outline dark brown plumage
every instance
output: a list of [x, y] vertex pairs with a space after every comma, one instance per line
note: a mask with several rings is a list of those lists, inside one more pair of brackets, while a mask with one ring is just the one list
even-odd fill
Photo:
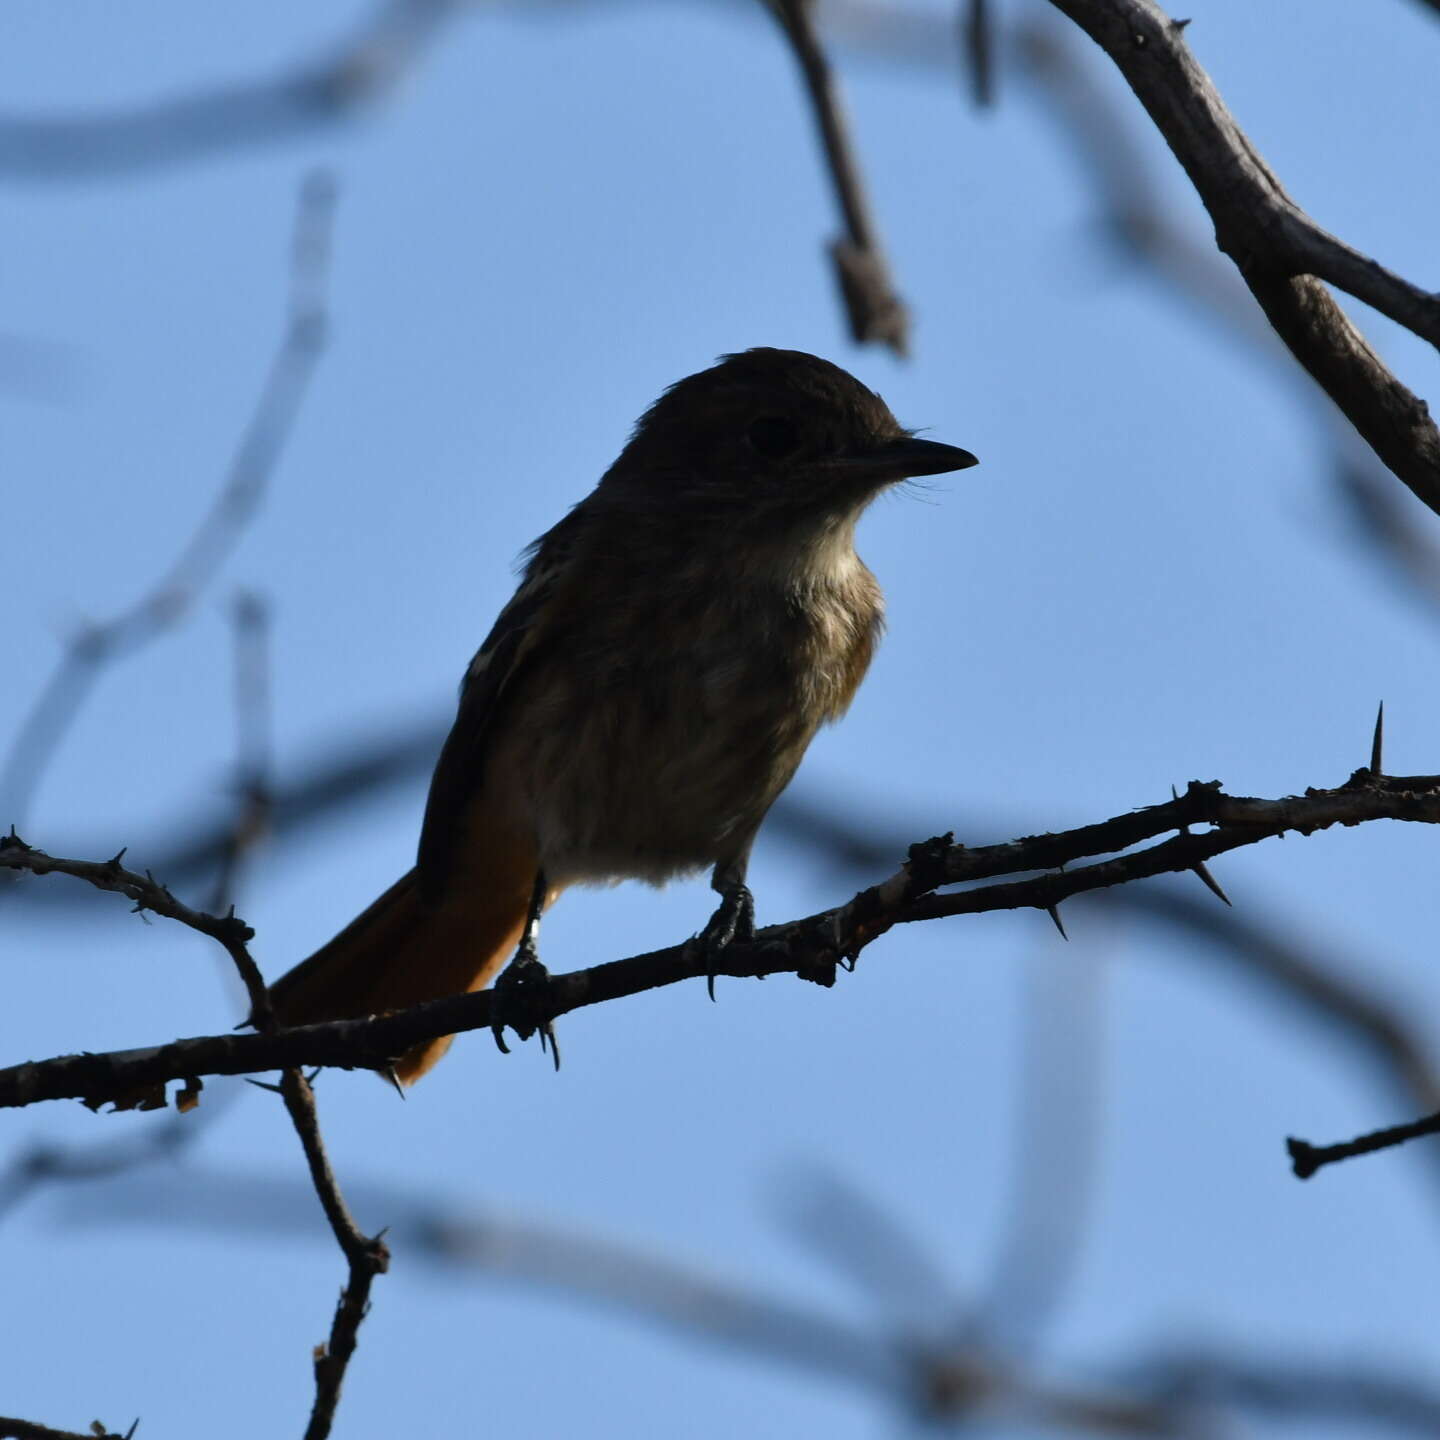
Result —
[[[853, 548], [855, 523], [873, 496], [900, 479], [974, 465], [967, 452], [910, 437], [877, 396], [840, 368], [801, 352], [757, 348], [674, 384], [639, 421], [627, 446], [592, 493], [531, 548], [522, 581], [468, 669], [457, 718], [433, 777], [416, 867], [342, 933], [271, 987], [278, 1016], [289, 1025], [377, 1012], [487, 985], [524, 932], [524, 959], [533, 965], [533, 918], [568, 885], [639, 879], [655, 884], [708, 867], [723, 903], [702, 938], [717, 948], [750, 931], [753, 911], [744, 880], [748, 852], [765, 813], [791, 778], [817, 728], [843, 714], [868, 666], [883, 618], [880, 588]], [[447, 1040], [417, 1048], [396, 1066], [402, 1080], [417, 1079], [443, 1054]]]

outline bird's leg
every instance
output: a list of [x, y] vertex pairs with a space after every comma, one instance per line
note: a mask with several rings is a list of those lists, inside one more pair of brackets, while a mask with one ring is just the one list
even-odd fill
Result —
[[733, 860], [717, 863], [712, 875], [711, 886], [721, 897], [720, 904], [699, 936], [698, 941], [711, 967], [707, 973], [707, 991], [713, 1002], [715, 976], [714, 965], [717, 958], [731, 943], [748, 944], [755, 936], [755, 911], [753, 895], [744, 882], [748, 858], [748, 845], [746, 851]]
[[491, 1030], [502, 1053], [510, 1053], [502, 1035], [507, 1024], [523, 1041], [538, 1032], [543, 1053], [548, 1047], [556, 1070], [560, 1065], [560, 1054], [551, 1019], [544, 1013], [543, 1003], [550, 974], [539, 958], [537, 941], [540, 922], [549, 889], [543, 871], [537, 870], [524, 928], [514, 956], [493, 987]]

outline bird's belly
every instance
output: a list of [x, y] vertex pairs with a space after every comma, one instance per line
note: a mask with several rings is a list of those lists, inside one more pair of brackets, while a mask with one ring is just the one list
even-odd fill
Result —
[[835, 702], [822, 682], [828, 667], [794, 667], [761, 646], [729, 646], [707, 660], [692, 654], [630, 668], [625, 674], [574, 667], [562, 681], [536, 685], [522, 698], [510, 745], [502, 747], [491, 775], [514, 793], [519, 809], [534, 824], [541, 865], [552, 884], [607, 883], [632, 877], [656, 884], [742, 855], [766, 811], [793, 774], [810, 739]]

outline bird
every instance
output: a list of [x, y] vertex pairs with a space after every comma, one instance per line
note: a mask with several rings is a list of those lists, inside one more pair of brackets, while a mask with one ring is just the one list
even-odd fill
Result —
[[[415, 865], [341, 932], [269, 987], [275, 1017], [286, 1026], [380, 1014], [487, 986], [515, 953], [497, 986], [495, 1035], [502, 1047], [506, 1011], [526, 1038], [523, 997], [542, 969], [536, 943], [541, 914], [566, 888], [635, 879], [655, 885], [708, 870], [720, 904], [696, 939], [710, 956], [754, 937], [754, 898], [746, 883], [749, 852], [766, 813], [791, 779], [817, 730], [845, 713], [869, 665], [884, 622], [882, 590], [854, 549], [855, 525], [870, 502], [899, 481], [972, 467], [975, 455], [903, 429], [881, 397], [839, 366], [806, 352], [760, 347], [732, 354], [669, 387], [640, 418], [622, 451], [591, 492], [525, 551], [519, 585], [465, 671], [455, 720], [430, 783]], [[453, 1035], [418, 1044], [394, 1062], [390, 1078], [409, 1085], [429, 1071], [450, 1046]]]

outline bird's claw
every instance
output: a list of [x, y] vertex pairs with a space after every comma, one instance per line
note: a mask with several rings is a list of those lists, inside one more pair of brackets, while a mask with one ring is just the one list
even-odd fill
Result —
[[491, 1012], [491, 1032], [501, 1053], [511, 1053], [502, 1035], [507, 1025], [523, 1041], [536, 1034], [540, 1037], [542, 1053], [548, 1050], [558, 1071], [560, 1064], [560, 1051], [546, 1002], [550, 977], [548, 969], [540, 961], [534, 945], [522, 942], [514, 957], [494, 985]]
[[742, 883], [723, 892], [721, 902], [703, 930], [694, 941], [710, 967], [707, 971], [707, 992], [711, 1001], [715, 1000], [715, 960], [733, 944], [749, 944], [755, 937], [755, 907], [753, 895]]

